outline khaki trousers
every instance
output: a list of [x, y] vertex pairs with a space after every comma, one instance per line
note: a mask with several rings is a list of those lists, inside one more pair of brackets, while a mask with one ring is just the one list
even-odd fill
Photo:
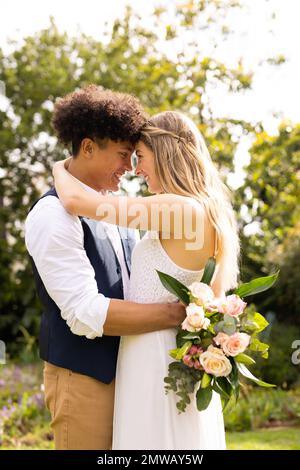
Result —
[[105, 384], [95, 379], [45, 362], [44, 371], [45, 403], [51, 414], [52, 419], [51, 424], [54, 433], [55, 447], [58, 450], [77, 450], [81, 449], [94, 450], [111, 450], [112, 442], [114, 392], [115, 385], [114, 381], [110, 384]]

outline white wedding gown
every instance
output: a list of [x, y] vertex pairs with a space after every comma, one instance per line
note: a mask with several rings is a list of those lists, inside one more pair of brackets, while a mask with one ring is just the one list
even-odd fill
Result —
[[[164, 378], [168, 372], [168, 364], [174, 360], [168, 355], [168, 350], [176, 348], [176, 329], [170, 329], [132, 336], [121, 337], [117, 368], [113, 436], [113, 450], [151, 449], [156, 450], [197, 450], [226, 449], [222, 409], [219, 395], [215, 393], [209, 406], [205, 411], [198, 412], [194, 399], [184, 413], [179, 413], [176, 407], [178, 397], [172, 391], [165, 395]], [[141, 303], [155, 303], [175, 301], [177, 299], [163, 287], [156, 272], [158, 270], [169, 274], [188, 286], [193, 282], [201, 280], [203, 271], [192, 271], [181, 268], [172, 261], [164, 250], [156, 233], [149, 231], [135, 247], [132, 256], [132, 267], [130, 281], [129, 300]]]

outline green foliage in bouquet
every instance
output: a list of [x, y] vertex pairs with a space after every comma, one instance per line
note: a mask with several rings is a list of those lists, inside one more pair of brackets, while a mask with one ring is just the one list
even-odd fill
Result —
[[232, 294], [220, 299], [215, 298], [209, 285], [214, 274], [216, 263], [215, 258], [209, 258], [200, 283], [194, 283], [188, 288], [171, 276], [165, 273], [157, 271], [163, 286], [182, 301], [187, 307], [187, 317], [178, 330], [176, 338], [176, 348], [168, 352], [175, 361], [169, 364], [168, 376], [164, 379], [166, 392], [174, 391], [179, 399], [176, 405], [180, 413], [184, 412], [196, 391], [196, 403], [199, 411], [206, 409], [212, 398], [213, 391], [217, 392], [221, 397], [224, 409], [232, 397], [238, 400], [240, 387], [240, 375], [263, 387], [274, 387], [275, 385], [267, 383], [254, 376], [248, 368], [256, 362], [246, 351], [260, 353], [262, 358], [267, 359], [269, 346], [259, 340], [258, 334], [264, 330], [268, 324], [265, 318], [259, 313], [250, 308], [246, 308], [247, 304], [242, 300], [248, 296], [263, 292], [272, 287], [278, 278], [279, 272], [265, 277], [261, 277], [240, 285]]

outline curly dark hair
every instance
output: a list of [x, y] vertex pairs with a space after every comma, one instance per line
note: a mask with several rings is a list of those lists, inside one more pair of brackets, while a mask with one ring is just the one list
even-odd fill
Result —
[[139, 140], [141, 127], [145, 124], [147, 117], [139, 100], [132, 95], [103, 89], [96, 85], [92, 84], [71, 93], [62, 98], [58, 99], [55, 105], [52, 123], [58, 137], [61, 142], [66, 145], [72, 144], [72, 152], [75, 157], [78, 154], [82, 140], [87, 137], [102, 140], [109, 139], [115, 141], [128, 141], [134, 144]]

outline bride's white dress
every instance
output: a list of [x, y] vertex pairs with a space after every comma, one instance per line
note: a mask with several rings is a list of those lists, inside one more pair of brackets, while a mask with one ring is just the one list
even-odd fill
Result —
[[[165, 394], [164, 385], [164, 378], [167, 374], [169, 363], [173, 361], [168, 354], [169, 350], [176, 347], [176, 329], [170, 329], [132, 336], [121, 337], [117, 368], [114, 417], [113, 446], [114, 450], [140, 449], [165, 450], [188, 450], [226, 449], [222, 409], [219, 395], [215, 393], [209, 406], [205, 411], [198, 412], [194, 400], [187, 408], [185, 413], [179, 413], [176, 407], [177, 396], [172, 392]], [[130, 281], [129, 300], [141, 303], [175, 302], [176, 298], [163, 287], [155, 270], [168, 273], [188, 286], [193, 282], [201, 280], [203, 271], [192, 271], [179, 267], [172, 261], [163, 248], [157, 234], [153, 232], [147, 232], [143, 239], [135, 246], [132, 256], [132, 267]]]

